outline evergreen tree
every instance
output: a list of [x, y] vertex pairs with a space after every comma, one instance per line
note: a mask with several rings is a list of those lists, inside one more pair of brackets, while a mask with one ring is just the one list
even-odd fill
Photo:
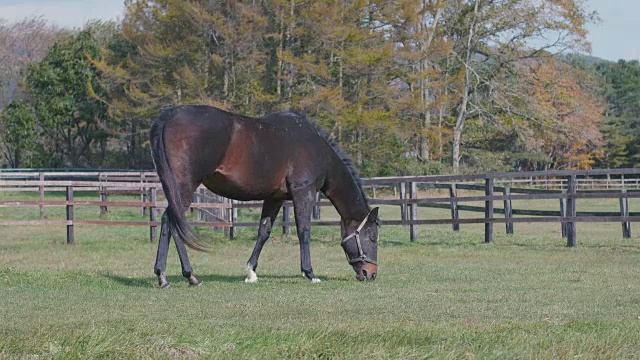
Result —
[[99, 52], [98, 42], [95, 36], [95, 29], [89, 28], [63, 41], [54, 44], [41, 62], [31, 64], [27, 72], [26, 83], [28, 94], [36, 113], [38, 125], [43, 141], [43, 149], [47, 155], [38, 166], [47, 167], [67, 166], [72, 167], [99, 166], [99, 159], [95, 156], [93, 146], [97, 143], [106, 142], [106, 135], [100, 124], [106, 117], [106, 106], [89, 95], [89, 86], [96, 87], [97, 70], [89, 61], [88, 56], [97, 56]]

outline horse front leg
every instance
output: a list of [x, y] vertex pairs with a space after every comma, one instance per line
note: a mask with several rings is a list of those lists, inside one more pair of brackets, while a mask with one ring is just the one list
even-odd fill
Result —
[[258, 259], [264, 245], [270, 236], [271, 230], [279, 212], [283, 202], [283, 200], [265, 199], [263, 205], [260, 223], [256, 243], [250, 258], [247, 263], [247, 277], [245, 280], [246, 283], [253, 283], [257, 282], [258, 278], [255, 272], [258, 264]]
[[168, 215], [166, 210], [161, 219], [161, 229], [159, 241], [155, 266], [154, 271], [158, 278], [158, 286], [161, 288], [168, 288], [169, 284], [166, 277], [166, 266], [167, 256], [171, 233], [168, 220]]
[[315, 189], [308, 187], [308, 188], [292, 191], [295, 219], [300, 248], [301, 269], [303, 276], [312, 281], [312, 283], [318, 283], [321, 281], [314, 274], [312, 269], [310, 257], [310, 228], [312, 207], [315, 201]]

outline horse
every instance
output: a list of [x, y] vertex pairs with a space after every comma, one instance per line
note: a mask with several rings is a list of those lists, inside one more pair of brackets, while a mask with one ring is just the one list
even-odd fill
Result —
[[310, 236], [311, 214], [317, 192], [321, 191], [331, 202], [341, 217], [342, 248], [359, 281], [374, 280], [377, 272], [378, 208], [371, 209], [356, 170], [351, 162], [328, 135], [303, 115], [293, 112], [280, 112], [257, 118], [236, 114], [206, 105], [182, 105], [165, 108], [154, 120], [150, 133], [153, 159], [168, 205], [161, 219], [161, 229], [154, 271], [160, 288], [170, 287], [165, 274], [167, 254], [171, 235], [174, 240], [181, 264], [182, 274], [193, 287], [202, 283], [194, 276], [185, 246], [198, 251], [207, 251], [206, 247], [197, 241], [185, 217], [185, 212], [191, 203], [194, 192], [201, 183], [212, 192], [228, 198], [242, 201], [263, 200], [257, 239], [252, 253], [246, 265], [247, 283], [258, 281], [256, 271], [261, 250], [268, 239], [275, 220], [285, 200], [292, 200], [300, 250], [301, 271], [304, 277], [314, 283], [321, 282], [313, 272], [310, 256]]

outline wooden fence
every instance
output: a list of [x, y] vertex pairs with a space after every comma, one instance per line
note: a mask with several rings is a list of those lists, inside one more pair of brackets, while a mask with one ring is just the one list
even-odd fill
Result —
[[[640, 197], [640, 169], [593, 170], [499, 173], [464, 175], [394, 177], [362, 179], [372, 197], [371, 205], [396, 205], [399, 210], [398, 220], [383, 220], [384, 225], [407, 226], [411, 241], [417, 240], [417, 226], [451, 224], [453, 231], [458, 231], [461, 224], [484, 224], [484, 242], [493, 241], [494, 224], [504, 223], [506, 232], [513, 235], [514, 223], [527, 222], [558, 223], [568, 246], [576, 246], [576, 222], [621, 222], [622, 235], [627, 238], [631, 235], [630, 223], [640, 221], [640, 213], [629, 212], [629, 198]], [[74, 225], [128, 225], [148, 227], [151, 241], [157, 239], [158, 211], [166, 207], [166, 202], [159, 199], [162, 189], [154, 172], [144, 171], [95, 171], [73, 172], [45, 171], [0, 171], [0, 191], [23, 192], [39, 192], [39, 200], [14, 201], [2, 200], [0, 206], [36, 206], [40, 208], [40, 220], [0, 220], [0, 225], [58, 225], [67, 227], [67, 242], [74, 243]], [[238, 209], [261, 207], [261, 202], [236, 202], [218, 196], [201, 187], [195, 193], [191, 211], [195, 211], [197, 221], [191, 224], [222, 229], [233, 238], [237, 227], [258, 227], [258, 222], [238, 222]], [[143, 221], [84, 220], [75, 218], [74, 206], [97, 206], [103, 215], [111, 207], [138, 207], [149, 220]], [[613, 199], [619, 199], [620, 212], [579, 212], [576, 205], [577, 199]], [[511, 202], [515, 200], [542, 200], [558, 200], [558, 211], [522, 209], [514, 209]], [[321, 220], [321, 206], [331, 206], [329, 201], [318, 196], [313, 210], [314, 226], [339, 226], [339, 221]], [[449, 208], [451, 217], [435, 219], [418, 219], [418, 207]], [[45, 206], [65, 206], [66, 220], [45, 220]], [[296, 223], [291, 220], [291, 203], [284, 202], [282, 220], [273, 226], [282, 226], [284, 234]], [[74, 201], [74, 192], [95, 192], [99, 197], [94, 201]], [[118, 194], [141, 196], [135, 201], [109, 201], [109, 195]], [[45, 200], [45, 194], [52, 191], [65, 191], [66, 200]], [[463, 219], [459, 217], [459, 211], [482, 212], [482, 217]], [[426, 192], [418, 189], [441, 189], [426, 197]], [[484, 206], [464, 205], [470, 202], [484, 202]], [[495, 208], [495, 202], [503, 202], [503, 208]], [[481, 194], [461, 195], [461, 190], [466, 193], [479, 192]], [[504, 214], [504, 217], [494, 217], [496, 213]], [[439, 196], [444, 190], [446, 196]]]

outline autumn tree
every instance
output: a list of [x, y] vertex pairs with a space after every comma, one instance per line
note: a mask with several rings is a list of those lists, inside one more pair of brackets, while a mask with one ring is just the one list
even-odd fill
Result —
[[[532, 103], [543, 104], [542, 98], [529, 103], [533, 95], [527, 86], [536, 84], [533, 65], [541, 64], [554, 56], [553, 52], [565, 47], [584, 48], [584, 24], [591, 19], [582, 1], [528, 0], [400, 0], [391, 2], [374, 0], [320, 0], [316, 1], [284, 0], [241, 1], [190, 0], [127, 1], [127, 11], [119, 32], [92, 62], [103, 76], [100, 84], [107, 92], [94, 95], [107, 105], [113, 121], [108, 128], [120, 137], [130, 152], [131, 166], [144, 164], [146, 131], [153, 116], [165, 105], [185, 103], [207, 103], [250, 115], [260, 115], [277, 110], [294, 110], [303, 112], [326, 128], [355, 161], [365, 175], [424, 173], [439, 171], [440, 162], [449, 161], [455, 169], [459, 166], [462, 155], [469, 156], [471, 147], [490, 149], [479, 141], [481, 134], [494, 134], [495, 143], [508, 137], [533, 159], [547, 150], [523, 143], [530, 131], [539, 135]], [[558, 160], [558, 166], [575, 166], [574, 160]], [[553, 124], [558, 122], [556, 114], [549, 111]]]
[[[394, 40], [398, 46], [394, 56], [396, 63], [395, 82], [404, 86], [402, 97], [398, 99], [398, 106], [405, 125], [413, 131], [414, 135], [409, 140], [409, 145], [420, 161], [427, 162], [441, 157], [440, 150], [442, 132], [440, 130], [442, 119], [440, 112], [446, 100], [446, 84], [448, 77], [442, 66], [451, 49], [450, 45], [447, 41], [442, 30], [443, 12], [447, 2], [443, 0], [411, 0], [400, 2], [393, 25]], [[434, 119], [438, 115], [438, 123], [434, 125]]]
[[593, 88], [597, 83], [590, 74], [553, 59], [549, 59], [536, 65], [529, 74], [527, 84], [529, 100], [532, 105], [532, 113], [536, 115], [535, 120], [528, 122], [529, 127], [536, 130], [531, 146], [546, 154], [550, 161], [545, 168], [590, 169], [594, 163], [597, 151], [602, 144], [602, 135], [600, 131], [603, 119], [604, 109], [604, 103]]
[[462, 137], [467, 120], [476, 116], [488, 117], [494, 112], [492, 107], [513, 108], [512, 104], [507, 104], [496, 102], [484, 102], [491, 107], [482, 106], [480, 99], [485, 97], [481, 90], [489, 91], [490, 96], [496, 88], [496, 79], [504, 78], [503, 72], [511, 72], [514, 66], [520, 62], [548, 56], [550, 52], [573, 48], [583, 49], [587, 48], [585, 25], [593, 16], [586, 11], [584, 2], [578, 0], [560, 1], [547, 0], [537, 1], [502, 0], [498, 1], [464, 0], [449, 0], [444, 10], [444, 19], [447, 38], [453, 42], [451, 71], [458, 74], [460, 81], [451, 90], [459, 95], [454, 106], [456, 119], [453, 129], [452, 152], [452, 164], [456, 172], [460, 164]]
[[190, 103], [206, 103], [248, 114], [258, 114], [263, 103], [271, 101], [265, 95], [263, 81], [265, 64], [267, 56], [262, 46], [263, 36], [267, 33], [266, 18], [252, 2], [218, 1], [193, 1], [161, 0], [157, 1], [131, 1], [127, 3], [126, 12], [118, 33], [109, 44], [103, 47], [100, 56], [93, 57], [93, 63], [102, 74], [101, 86], [108, 90], [105, 96], [96, 96], [109, 106], [109, 114], [118, 122], [110, 128], [124, 140], [129, 153], [130, 166], [137, 167], [149, 163], [148, 152], [145, 148], [151, 120], [165, 105]]

